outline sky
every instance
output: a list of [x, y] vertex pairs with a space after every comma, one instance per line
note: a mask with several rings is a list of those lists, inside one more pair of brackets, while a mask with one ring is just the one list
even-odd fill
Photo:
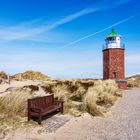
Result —
[[122, 36], [121, 42], [125, 44], [125, 68], [126, 76], [128, 76], [140, 73], [140, 66], [139, 68], [140, 60], [140, 0], [72, 0], [68, 1], [64, 0], [0, 0], [0, 70], [9, 74], [13, 74], [22, 72], [29, 70], [39, 71], [51, 77], [58, 78], [101, 78], [103, 69], [102, 66], [102, 47], [105, 42], [105, 38], [111, 30], [111, 28], [115, 28], [116, 32]]

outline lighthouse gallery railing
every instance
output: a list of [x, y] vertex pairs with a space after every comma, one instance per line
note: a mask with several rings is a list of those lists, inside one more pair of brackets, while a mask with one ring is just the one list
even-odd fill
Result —
[[105, 50], [105, 49], [116, 48], [125, 49], [125, 45], [126, 44], [122, 43], [118, 46], [116, 43], [116, 47], [111, 47], [106, 44], [104, 44], [102, 49]]

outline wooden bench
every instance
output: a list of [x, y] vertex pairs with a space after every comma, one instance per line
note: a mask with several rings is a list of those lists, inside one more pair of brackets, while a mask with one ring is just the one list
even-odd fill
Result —
[[28, 99], [28, 121], [33, 117], [37, 117], [38, 119], [38, 124], [41, 124], [42, 118], [42, 117], [50, 114], [55, 112], [59, 112], [63, 113], [63, 101], [54, 101], [54, 95], [51, 94], [51, 95], [40, 97], [35, 98], [31, 99]]

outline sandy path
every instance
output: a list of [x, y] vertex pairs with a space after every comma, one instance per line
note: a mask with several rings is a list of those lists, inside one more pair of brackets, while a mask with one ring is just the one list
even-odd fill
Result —
[[[32, 81], [28, 80], [26, 81], [13, 81], [9, 84], [1, 84], [0, 87], [0, 93], [4, 92], [5, 90], [11, 87], [17, 87], [15, 88], [24, 86], [29, 85], [37, 85], [41, 83], [42, 82], [36, 81]], [[3, 95], [1, 94], [0, 94], [1, 97]]]
[[[56, 140], [139, 140], [140, 138], [140, 89], [136, 88], [135, 89], [129, 90], [124, 91], [123, 97], [112, 109], [109, 114], [107, 114], [104, 118], [100, 117], [90, 118], [92, 117], [87, 114], [86, 113], [83, 117], [77, 118], [72, 119], [62, 127], [58, 129], [55, 133], [42, 134], [39, 138], [39, 139]], [[32, 138], [35, 136], [31, 135], [28, 137]]]

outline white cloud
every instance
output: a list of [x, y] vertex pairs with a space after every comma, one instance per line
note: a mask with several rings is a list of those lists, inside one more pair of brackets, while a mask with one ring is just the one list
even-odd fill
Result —
[[136, 53], [134, 54], [127, 54], [125, 59], [126, 71], [126, 75], [129, 76], [140, 73], [140, 66], [139, 68], [140, 62], [140, 54]]
[[138, 65], [140, 64], [140, 54], [130, 54], [126, 56], [126, 61], [127, 65], [131, 65], [131, 66], [135, 64]]
[[[93, 55], [95, 54], [90, 52], [84, 53], [90, 55], [91, 59], [89, 61], [89, 56], [88, 58], [80, 56], [76, 57], [77, 54], [70, 54], [69, 52], [63, 56], [58, 52], [54, 53], [48, 53], [50, 52], [47, 53], [33, 53], [21, 54], [17, 53], [16, 55], [14, 54], [9, 56], [8, 54], [1, 54], [0, 57], [1, 62], [0, 69], [12, 74], [15, 73], [21, 72], [27, 70], [35, 70], [40, 71], [47, 74], [55, 77], [59, 77], [60, 75], [64, 77], [72, 77], [77, 75], [77, 77], [81, 75], [85, 77], [94, 73], [94, 75], [101, 75], [96, 73], [100, 73], [99, 70], [101, 67], [102, 63], [100, 59], [101, 58], [94, 58]], [[82, 53], [80, 54], [84, 56]], [[67, 55], [68, 57], [65, 56]]]
[[[82, 16], [86, 15], [90, 13], [93, 13], [98, 11], [110, 9], [117, 6], [125, 3], [131, 0], [118, 0], [114, 2], [115, 1], [108, 0], [104, 0], [96, 5], [88, 8], [83, 9], [77, 12], [70, 15], [64, 17], [56, 21], [49, 25], [44, 25], [46, 24], [42, 23], [41, 19], [36, 19], [32, 21], [27, 21], [15, 26], [7, 27], [1, 27], [0, 30], [0, 40], [2, 40], [4, 42], [11, 41], [19, 39], [29, 39], [29, 37], [36, 36], [34, 35], [40, 34], [44, 32], [46, 32], [59, 26], [74, 20]], [[38, 26], [41, 25], [43, 26]], [[34, 27], [35, 26], [37, 27]]]
[[70, 46], [79, 42], [86, 39], [96, 35], [102, 32], [104, 32], [104, 31], [116, 26], [128, 21], [131, 19], [132, 19], [136, 16], [131, 16], [127, 18], [119, 21], [107, 27], [96, 32], [85, 36], [77, 40], [73, 41], [68, 44], [66, 44], [66, 45], [61, 48], [64, 48]]

